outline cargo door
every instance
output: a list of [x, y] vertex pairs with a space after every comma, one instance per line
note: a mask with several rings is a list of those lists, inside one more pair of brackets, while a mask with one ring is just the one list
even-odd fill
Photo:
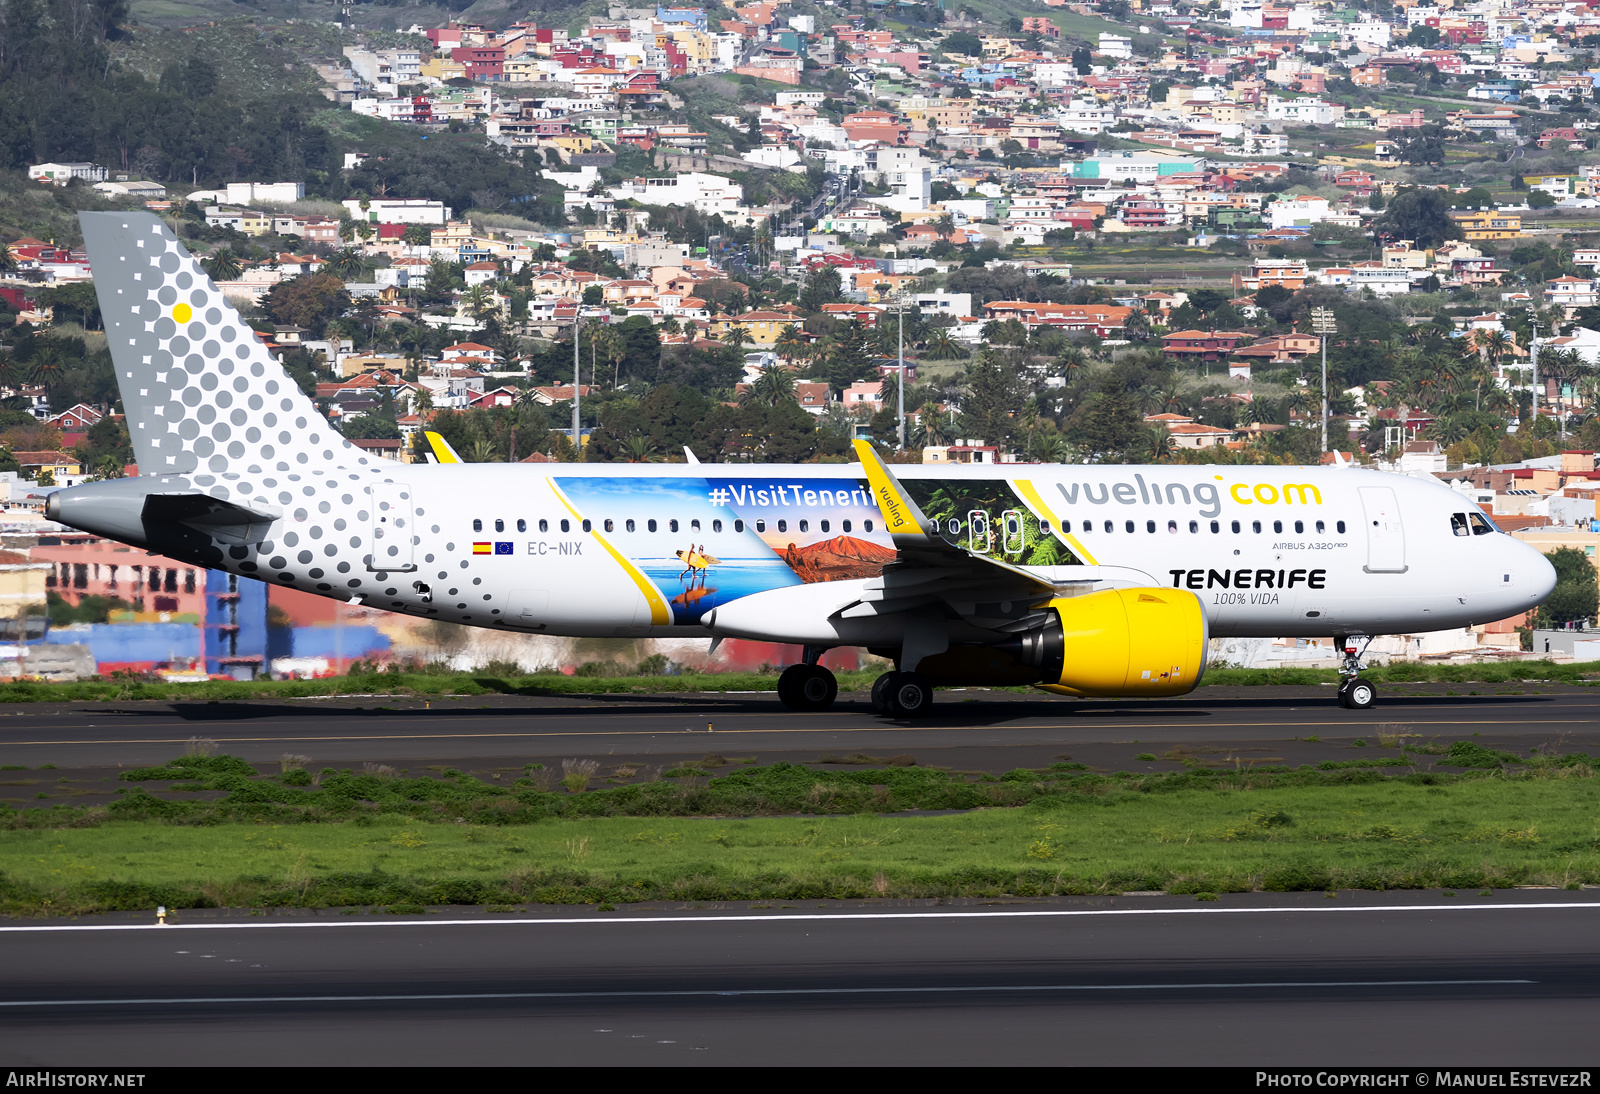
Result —
[[1387, 487], [1363, 487], [1359, 489], [1367, 533], [1368, 557], [1365, 571], [1371, 573], [1402, 573], [1407, 571], [1404, 533], [1399, 509], [1394, 491]]
[[372, 550], [368, 558], [368, 571], [409, 572], [416, 569], [414, 558], [414, 526], [411, 488], [405, 483], [380, 483], [369, 487], [372, 503], [370, 526]]

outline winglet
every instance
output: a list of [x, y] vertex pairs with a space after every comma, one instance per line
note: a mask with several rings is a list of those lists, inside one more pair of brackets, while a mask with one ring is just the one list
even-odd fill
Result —
[[852, 443], [868, 479], [870, 488], [884, 521], [885, 528], [897, 543], [907, 541], [921, 542], [928, 540], [931, 523], [883, 462], [869, 442], [858, 439]]
[[693, 451], [688, 445], [683, 445], [687, 465], [699, 465], [701, 461], [697, 457]]
[[437, 463], [444, 464], [458, 464], [464, 462], [440, 433], [425, 430], [424, 435], [435, 457]]

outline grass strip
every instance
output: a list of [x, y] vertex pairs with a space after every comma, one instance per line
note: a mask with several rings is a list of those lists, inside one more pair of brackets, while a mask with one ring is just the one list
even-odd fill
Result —
[[[336, 773], [307, 788], [247, 777], [223, 757], [175, 767], [212, 784], [241, 780], [221, 803], [169, 802], [141, 793], [111, 809], [54, 809], [11, 814], [0, 836], [0, 912], [15, 916], [170, 907], [419, 907], [432, 904], [619, 903], [645, 900], [755, 900], [1032, 895], [1158, 890], [1178, 893], [1600, 884], [1600, 788], [1592, 759], [1577, 756], [1451, 773], [1309, 768], [1107, 776], [1068, 771], [1014, 772], [996, 781], [916, 768], [838, 772], [784, 765], [573, 793], [488, 785], [462, 776], [416, 780]], [[930, 799], [967, 812], [944, 815], [881, 815], [891, 807]], [[813, 815], [751, 815], [784, 806]], [[742, 805], [746, 815], [704, 815]]]
[[[556, 673], [520, 676], [444, 672], [382, 671], [306, 680], [280, 681], [213, 681], [180, 684], [138, 680], [102, 679], [69, 683], [27, 682], [0, 684], [0, 703], [89, 701], [293, 699], [348, 695], [383, 695], [424, 697], [506, 695], [526, 696], [583, 695], [621, 693], [770, 692], [777, 688], [776, 673], [744, 673], [631, 676], [569, 676]], [[1364, 677], [1378, 683], [1520, 684], [1525, 683], [1590, 684], [1600, 675], [1600, 662], [1561, 664], [1546, 660], [1439, 665], [1402, 662], [1365, 670]], [[1208, 671], [1201, 686], [1321, 685], [1338, 681], [1336, 670], [1303, 668], [1245, 669], [1217, 667]], [[877, 670], [836, 673], [841, 691], [868, 691], [878, 674]]]

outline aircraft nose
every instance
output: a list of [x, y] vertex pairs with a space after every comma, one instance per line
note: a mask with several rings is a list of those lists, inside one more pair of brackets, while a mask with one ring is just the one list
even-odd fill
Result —
[[1551, 593], [1556, 585], [1557, 577], [1555, 569], [1546, 556], [1530, 545], [1519, 544], [1524, 557], [1520, 562], [1527, 572], [1526, 585], [1533, 604], [1542, 603]]

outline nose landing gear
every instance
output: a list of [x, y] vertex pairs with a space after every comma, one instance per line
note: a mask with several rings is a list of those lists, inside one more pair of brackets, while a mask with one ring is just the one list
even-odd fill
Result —
[[1339, 672], [1341, 677], [1337, 697], [1340, 705], [1348, 709], [1364, 710], [1374, 705], [1376, 698], [1376, 690], [1374, 684], [1359, 677], [1359, 672], [1364, 668], [1361, 659], [1372, 640], [1371, 636], [1351, 635], [1335, 639], [1345, 658]]

